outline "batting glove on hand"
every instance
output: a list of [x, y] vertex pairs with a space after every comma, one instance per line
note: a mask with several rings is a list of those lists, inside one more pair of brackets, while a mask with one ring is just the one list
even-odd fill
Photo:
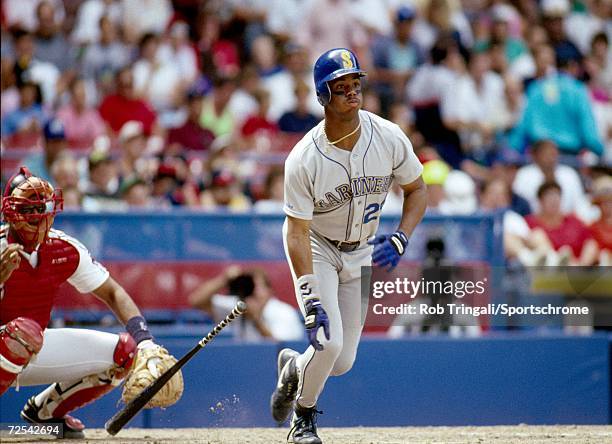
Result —
[[318, 331], [322, 327], [327, 340], [330, 340], [329, 323], [329, 319], [318, 298], [318, 280], [313, 274], [301, 276], [297, 281], [298, 286], [306, 314], [305, 319], [305, 326], [310, 344], [318, 351], [324, 350], [324, 346], [318, 341], [317, 336]]
[[393, 270], [397, 265], [401, 257], [404, 253], [408, 244], [408, 238], [401, 230], [389, 235], [378, 235], [367, 243], [375, 246], [372, 255], [373, 264], [380, 267], [387, 267], [388, 265], [387, 271]]

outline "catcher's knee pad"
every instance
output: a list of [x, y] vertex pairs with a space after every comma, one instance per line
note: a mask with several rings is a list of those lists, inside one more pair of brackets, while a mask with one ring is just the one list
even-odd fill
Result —
[[4, 393], [22, 371], [25, 366], [29, 363], [33, 356], [41, 350], [43, 343], [43, 330], [39, 324], [31, 319], [23, 317], [18, 317], [10, 322], [0, 329], [0, 395]]
[[68, 413], [92, 402], [114, 389], [128, 373], [132, 365], [137, 349], [135, 341], [128, 333], [120, 333], [113, 355], [113, 365], [107, 370], [98, 374], [90, 375], [76, 381], [54, 383], [41, 394], [42, 400], [37, 399], [37, 404], [41, 405], [40, 418], [62, 418]]

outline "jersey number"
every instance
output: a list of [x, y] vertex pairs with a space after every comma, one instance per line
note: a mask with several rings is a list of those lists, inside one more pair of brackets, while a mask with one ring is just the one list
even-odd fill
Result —
[[363, 224], [366, 224], [378, 218], [377, 214], [380, 209], [382, 205], [383, 204], [373, 203], [366, 207], [363, 222]]

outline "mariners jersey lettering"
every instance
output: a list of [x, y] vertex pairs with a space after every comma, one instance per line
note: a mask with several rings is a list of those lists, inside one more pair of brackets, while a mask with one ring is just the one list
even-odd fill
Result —
[[301, 139], [292, 150], [285, 163], [285, 198], [284, 211], [288, 216], [312, 221], [310, 229], [330, 239], [351, 242], [364, 240], [374, 235], [378, 227], [380, 212], [393, 179], [401, 185], [410, 184], [422, 174], [422, 167], [409, 140], [400, 128], [391, 122], [366, 111], [360, 111], [361, 134], [352, 151], [343, 150], [328, 143], [323, 131], [325, 122], [320, 123]]

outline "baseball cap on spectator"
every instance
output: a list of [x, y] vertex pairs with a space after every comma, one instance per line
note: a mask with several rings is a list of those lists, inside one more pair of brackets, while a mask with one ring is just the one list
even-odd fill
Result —
[[211, 85], [210, 81], [203, 76], [199, 78], [191, 85], [187, 91], [187, 98], [190, 100], [197, 98], [201, 98], [207, 95], [211, 89]]
[[142, 123], [138, 121], [132, 121], [127, 122], [121, 127], [118, 138], [120, 143], [124, 143], [136, 137], [143, 136], [144, 134], [144, 128]]
[[155, 180], [168, 177], [169, 178], [177, 179], [177, 172], [176, 167], [167, 163], [162, 163], [158, 166], [157, 171], [155, 176]]
[[403, 5], [398, 8], [396, 15], [396, 18], [398, 22], [403, 22], [407, 21], [412, 20], [416, 17], [416, 13], [414, 9], [411, 7], [407, 5]]
[[94, 149], [88, 157], [89, 171], [104, 163], [111, 162], [113, 159], [110, 153], [106, 151], [98, 149], [98, 150]]
[[228, 169], [217, 170], [212, 172], [211, 179], [211, 187], [223, 187], [228, 186], [232, 184], [236, 181], [236, 177], [233, 172]]
[[124, 180], [121, 185], [119, 189], [119, 194], [123, 196], [124, 195], [130, 191], [134, 186], [139, 185], [147, 185], [147, 182], [145, 180], [138, 176], [131, 176]]
[[51, 119], [47, 121], [44, 127], [43, 133], [46, 140], [65, 140], [65, 132], [63, 123], [59, 119], [55, 118], [51, 118]]
[[476, 194], [476, 185], [474, 181], [469, 175], [462, 171], [458, 170], [453, 170], [448, 175], [444, 184], [445, 198], [440, 202], [439, 209], [442, 214], [457, 215], [465, 215], [474, 213], [477, 209], [478, 205]]
[[430, 185], [443, 185], [445, 182], [450, 171], [450, 167], [444, 161], [437, 159], [424, 162], [422, 176], [425, 184]]
[[563, 17], [569, 13], [570, 9], [570, 5], [568, 0], [542, 0], [541, 5], [541, 11], [543, 16], [552, 18], [559, 17]]

